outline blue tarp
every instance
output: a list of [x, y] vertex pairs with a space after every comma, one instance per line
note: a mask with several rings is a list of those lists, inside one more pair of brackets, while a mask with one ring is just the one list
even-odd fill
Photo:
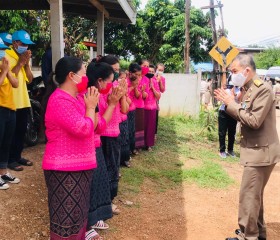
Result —
[[212, 72], [213, 70], [213, 64], [210, 62], [201, 62], [203, 63], [198, 63], [196, 64], [192, 63], [192, 65], [194, 69], [195, 73], [196, 71], [197, 73], [198, 69], [201, 69], [202, 72]]

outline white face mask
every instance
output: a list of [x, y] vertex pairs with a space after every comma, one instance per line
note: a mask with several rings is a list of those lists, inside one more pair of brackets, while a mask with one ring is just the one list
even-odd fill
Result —
[[244, 84], [246, 80], [246, 78], [243, 73], [244, 72], [240, 72], [236, 74], [232, 74], [231, 76], [231, 80], [233, 85], [238, 87], [242, 87]]

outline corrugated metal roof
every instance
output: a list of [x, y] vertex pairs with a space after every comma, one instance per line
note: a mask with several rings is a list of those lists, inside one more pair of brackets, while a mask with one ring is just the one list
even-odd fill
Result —
[[[129, 23], [133, 23], [135, 20], [131, 18], [136, 17], [136, 12], [136, 11], [132, 5], [130, 0], [100, 0], [99, 3], [104, 6], [104, 8], [108, 11], [109, 15], [109, 20], [113, 21]], [[49, 0], [0, 0], [0, 10], [50, 10]], [[87, 0], [63, 0], [63, 12], [67, 13], [79, 15], [88, 18], [96, 19], [97, 15], [97, 8]], [[134, 14], [135, 16], [130, 16]]]

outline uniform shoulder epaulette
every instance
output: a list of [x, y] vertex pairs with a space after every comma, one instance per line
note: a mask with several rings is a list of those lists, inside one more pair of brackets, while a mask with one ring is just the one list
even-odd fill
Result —
[[254, 84], [258, 87], [259, 87], [264, 84], [263, 83], [261, 80], [257, 79], [255, 81], [254, 79]]

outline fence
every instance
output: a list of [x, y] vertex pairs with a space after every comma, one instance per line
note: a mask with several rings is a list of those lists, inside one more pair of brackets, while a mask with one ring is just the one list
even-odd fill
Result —
[[196, 116], [199, 114], [200, 104], [200, 95], [201, 71], [197, 74], [165, 74], [166, 82], [166, 91], [162, 95], [160, 101], [160, 116], [170, 116], [179, 114]]

